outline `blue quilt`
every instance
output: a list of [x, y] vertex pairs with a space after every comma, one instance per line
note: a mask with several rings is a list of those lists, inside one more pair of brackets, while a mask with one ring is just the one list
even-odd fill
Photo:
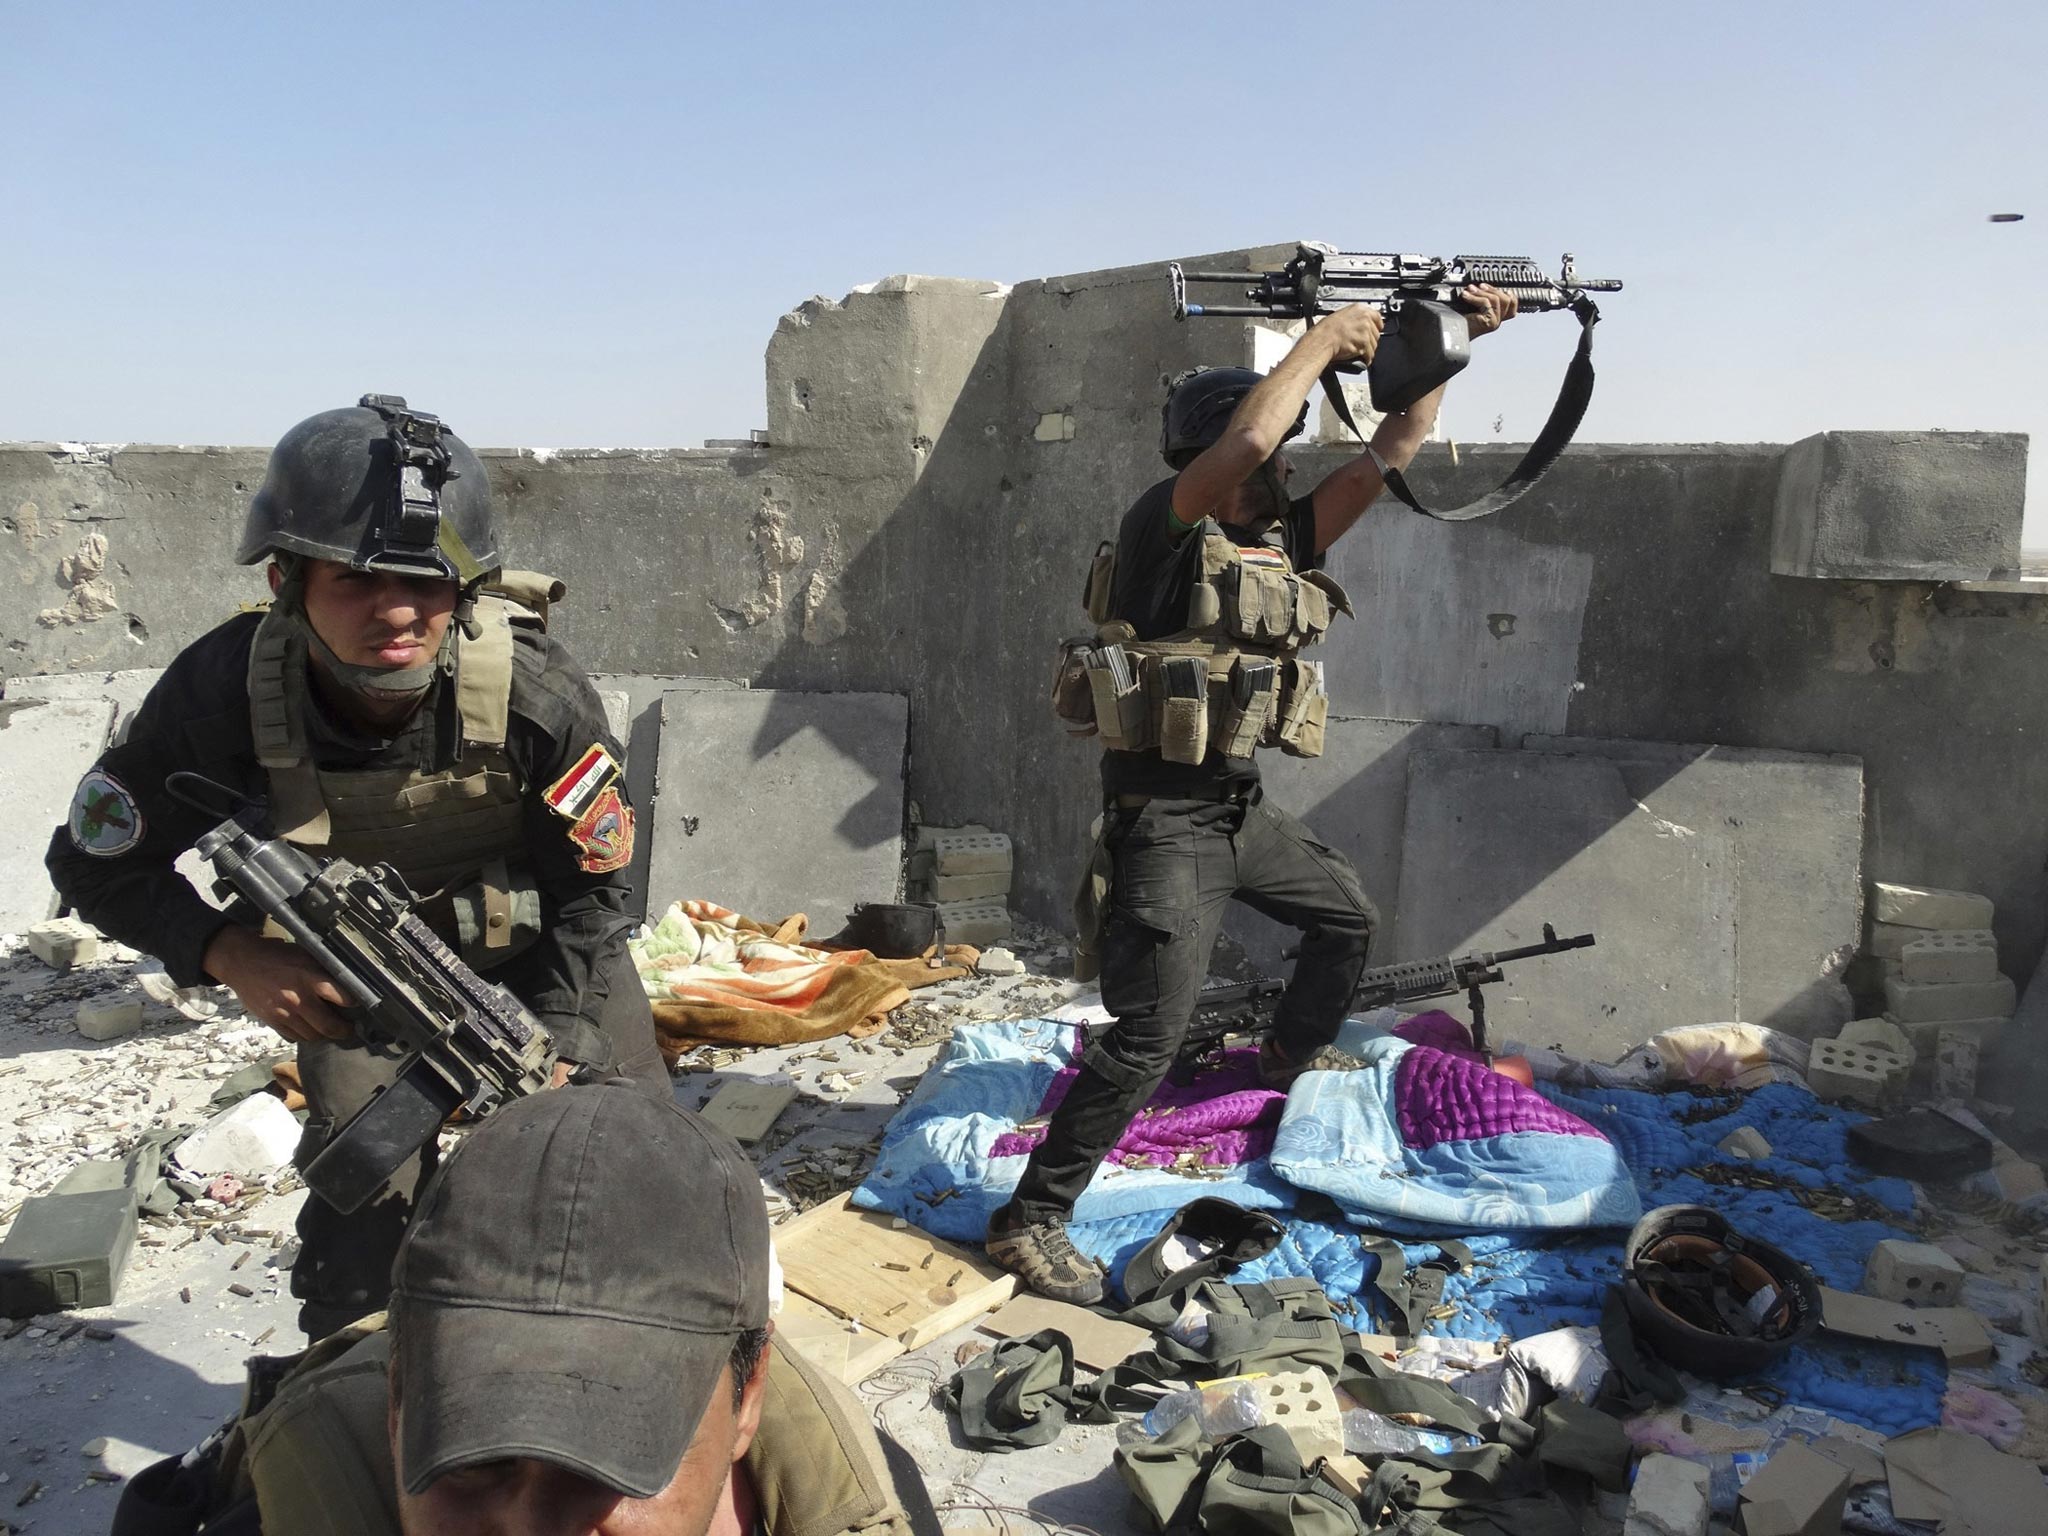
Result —
[[[1160, 1230], [1171, 1211], [1202, 1193], [1281, 1213], [1287, 1231], [1278, 1249], [1237, 1276], [1248, 1281], [1296, 1275], [1316, 1279], [1346, 1321], [1365, 1332], [1384, 1328], [1371, 1283], [1378, 1265], [1357, 1243], [1358, 1228], [1397, 1234], [1412, 1265], [1440, 1252], [1413, 1218], [1441, 1213], [1476, 1256], [1472, 1271], [1451, 1277], [1443, 1299], [1450, 1312], [1430, 1329], [1469, 1339], [1523, 1336], [1566, 1325], [1596, 1323], [1632, 1214], [1600, 1217], [1615, 1224], [1588, 1230], [1501, 1230], [1483, 1218], [1496, 1204], [1490, 1188], [1466, 1226], [1437, 1197], [1455, 1198], [1456, 1167], [1441, 1164], [1419, 1183], [1428, 1200], [1401, 1195], [1404, 1220], [1299, 1188], [1281, 1175], [1291, 1127], [1284, 1117], [1274, 1154], [1214, 1179], [1192, 1179], [1166, 1170], [1105, 1168], [1090, 1185], [1069, 1228], [1077, 1245], [1120, 1275], [1123, 1264]], [[1545, 1099], [1602, 1130], [1640, 1205], [1707, 1204], [1808, 1262], [1826, 1285], [1856, 1290], [1869, 1249], [1880, 1239], [1908, 1235], [1882, 1218], [1912, 1209], [1910, 1183], [1865, 1175], [1847, 1156], [1846, 1134], [1863, 1116], [1822, 1104], [1802, 1087], [1777, 1084], [1742, 1095], [1543, 1088]], [[989, 1215], [1009, 1198], [1025, 1159], [990, 1155], [996, 1140], [1039, 1113], [1048, 1084], [1073, 1052], [1074, 1029], [1051, 1021], [1019, 1021], [961, 1030], [886, 1130], [877, 1164], [852, 1198], [955, 1241], [980, 1242]], [[1937, 1352], [1821, 1339], [1791, 1353], [1762, 1379], [1796, 1400], [1891, 1435], [1938, 1422], [1945, 1372]], [[1338, 1169], [1354, 1148], [1376, 1184], [1385, 1167], [1384, 1123], [1352, 1095], [1340, 1095], [1341, 1115], [1303, 1080], [1287, 1107], [1318, 1108], [1314, 1136], [1336, 1138], [1318, 1162]], [[1516, 1169], [1545, 1189], [1582, 1188], [1594, 1213], [1622, 1208], [1587, 1170]], [[1835, 1222], [1805, 1208], [1797, 1192], [1822, 1189], [1862, 1197], [1872, 1219]], [[1717, 1142], [1739, 1125], [1755, 1126], [1773, 1146], [1773, 1157], [1747, 1164], [1718, 1151]], [[1552, 1137], [1534, 1142], [1533, 1151], [1555, 1157]], [[1755, 1179], [1775, 1187], [1749, 1188], [1731, 1178]]]

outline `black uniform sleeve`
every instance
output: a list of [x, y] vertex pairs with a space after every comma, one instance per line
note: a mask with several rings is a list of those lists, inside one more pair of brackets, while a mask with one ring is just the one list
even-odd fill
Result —
[[1316, 548], [1315, 514], [1312, 495], [1292, 500], [1284, 522], [1286, 551], [1291, 566], [1297, 571], [1319, 570], [1324, 566], [1327, 552], [1318, 552]]
[[1155, 639], [1185, 629], [1189, 595], [1201, 543], [1194, 528], [1185, 528], [1173, 517], [1171, 499], [1174, 480], [1169, 478], [1146, 490], [1127, 512], [1119, 529], [1111, 608], [1116, 617], [1131, 624], [1140, 640]]
[[186, 987], [209, 980], [201, 967], [205, 948], [230, 919], [204, 901], [173, 864], [216, 821], [174, 799], [163, 786], [173, 772], [192, 770], [245, 795], [263, 792], [253, 750], [246, 686], [248, 649], [259, 618], [245, 614], [214, 630], [179, 654], [143, 702], [123, 743], [105, 752], [88, 775], [66, 824], [55, 829], [45, 860], [53, 882], [65, 902], [108, 936], [158, 957], [175, 983]]
[[609, 730], [596, 690], [561, 643], [531, 630], [516, 630], [511, 729], [507, 748], [526, 785], [525, 821], [529, 854], [543, 908], [542, 937], [516, 964], [515, 990], [552, 1031], [563, 1056], [599, 1067], [611, 1063], [612, 1048], [599, 1023], [611, 986], [637, 984], [624, 947], [631, 926], [627, 864], [637, 834], [622, 774], [571, 802], [575, 815], [556, 809], [547, 794], [582, 764], [593, 747], [601, 749], [616, 766], [624, 754]]

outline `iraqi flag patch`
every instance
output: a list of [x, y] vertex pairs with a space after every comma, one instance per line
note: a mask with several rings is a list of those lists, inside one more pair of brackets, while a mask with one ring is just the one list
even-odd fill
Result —
[[601, 744], [592, 744], [567, 772], [545, 791], [542, 799], [555, 811], [573, 823], [581, 821], [606, 787], [610, 785], [620, 772], [619, 764]]
[[75, 792], [68, 820], [68, 832], [76, 848], [94, 857], [117, 857], [129, 851], [143, 839], [144, 819], [130, 791], [104, 769], [93, 768], [81, 780]]
[[625, 867], [632, 859], [634, 822], [633, 810], [624, 803], [615, 785], [606, 785], [571, 829], [570, 836], [578, 851], [577, 860], [580, 869], [589, 874], [607, 874]]

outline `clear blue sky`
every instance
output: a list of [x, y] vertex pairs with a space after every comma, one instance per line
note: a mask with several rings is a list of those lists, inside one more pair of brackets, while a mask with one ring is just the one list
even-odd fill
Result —
[[[1580, 5], [1515, 7], [1492, 25], [1476, 9], [1354, 4], [631, 4], [0, 3], [0, 438], [268, 443], [295, 419], [374, 388], [408, 393], [482, 445], [689, 445], [764, 424], [760, 356], [779, 313], [899, 270], [1015, 280], [1305, 236], [1365, 249], [1578, 254], [1583, 269], [1627, 279], [1600, 332], [1601, 383], [1584, 440], [1785, 441], [1828, 427], [2048, 428], [2042, 252], [2048, 8], [2035, 3]], [[1572, 328], [1553, 316], [1490, 341], [1446, 409], [1456, 436], [1526, 439], [1546, 412]], [[2036, 467], [2029, 544], [2048, 545], [2048, 478]]]

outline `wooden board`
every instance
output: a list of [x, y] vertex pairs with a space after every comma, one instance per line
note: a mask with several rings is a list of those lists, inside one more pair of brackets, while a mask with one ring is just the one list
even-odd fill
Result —
[[783, 1307], [775, 1316], [776, 1336], [824, 1372], [847, 1385], [854, 1385], [904, 1353], [906, 1347], [892, 1336], [875, 1332], [837, 1317], [812, 1300], [792, 1291], [785, 1291]]
[[1150, 1330], [1101, 1316], [1084, 1308], [1027, 1293], [1011, 1298], [978, 1325], [981, 1330], [1001, 1337], [1028, 1337], [1050, 1327], [1064, 1333], [1072, 1343], [1077, 1364], [1099, 1373], [1117, 1364], [1139, 1349], [1150, 1347], [1154, 1340]]
[[984, 1259], [879, 1213], [851, 1209], [844, 1194], [777, 1228], [774, 1237], [787, 1288], [912, 1349], [976, 1318], [1009, 1298], [1017, 1290], [1017, 1278], [988, 1265]]
[[735, 1078], [722, 1083], [700, 1112], [702, 1117], [744, 1145], [751, 1145], [763, 1138], [783, 1111], [799, 1094], [794, 1083]]
[[1824, 1330], [1877, 1341], [1940, 1349], [1949, 1365], [1979, 1365], [1996, 1359], [1996, 1349], [1981, 1321], [1969, 1310], [1959, 1307], [1919, 1308], [1824, 1286], [1821, 1290]]

